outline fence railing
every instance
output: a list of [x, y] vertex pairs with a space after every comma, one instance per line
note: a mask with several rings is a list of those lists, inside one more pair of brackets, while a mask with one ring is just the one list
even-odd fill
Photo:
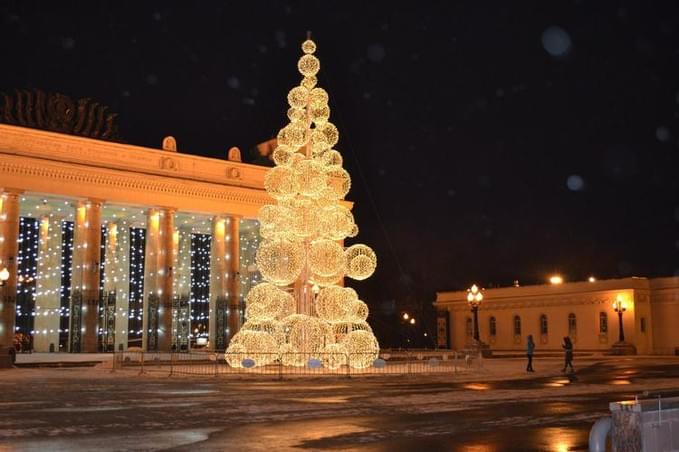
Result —
[[479, 355], [470, 355], [452, 351], [440, 352], [384, 352], [376, 360], [374, 354], [356, 353], [267, 353], [262, 352], [232, 353], [227, 354], [212, 352], [124, 352], [115, 352], [113, 362], [113, 371], [136, 371], [140, 374], [195, 375], [209, 376], [248, 375], [262, 375], [280, 379], [289, 376], [360, 376], [398, 374], [455, 374], [480, 369], [483, 365], [483, 358]]

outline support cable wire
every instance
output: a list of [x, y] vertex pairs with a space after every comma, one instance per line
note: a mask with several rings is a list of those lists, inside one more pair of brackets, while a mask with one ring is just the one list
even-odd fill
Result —
[[[390, 252], [397, 266], [402, 279], [405, 279], [405, 273], [389, 235], [383, 221], [364, 173], [351, 139], [347, 132], [349, 129], [344, 121], [340, 110], [337, 106], [337, 102], [335, 100], [335, 108], [336, 116], [340, 124], [342, 130], [344, 130], [343, 134], [346, 138], [346, 142], [357, 168], [359, 176], [365, 188], [369, 201], [388, 246]], [[327, 75], [328, 71], [324, 71], [322, 77], [327, 83], [328, 89], [335, 90], [335, 88], [331, 81], [329, 76]]]

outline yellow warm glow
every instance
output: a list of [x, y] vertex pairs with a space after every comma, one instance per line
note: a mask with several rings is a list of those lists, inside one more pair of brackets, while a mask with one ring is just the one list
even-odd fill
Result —
[[216, 225], [215, 232], [217, 236], [222, 237], [225, 235], [226, 227], [226, 221], [223, 219], [221, 219], [217, 221]]
[[46, 243], [48, 238], [49, 230], [49, 217], [46, 216], [41, 218], [40, 227], [40, 235], [41, 243]]
[[628, 307], [628, 303], [626, 297], [622, 294], [618, 294], [613, 304], [613, 309], [617, 311], [619, 310], [626, 311]]
[[85, 205], [79, 205], [77, 209], [77, 220], [79, 224], [83, 224], [86, 220], [87, 208]]
[[[374, 251], [365, 245], [357, 244], [345, 249], [342, 240], [356, 235], [358, 230], [351, 212], [340, 204], [351, 187], [350, 175], [342, 167], [342, 157], [334, 147], [340, 138], [337, 127], [330, 122], [329, 96], [325, 90], [316, 86], [320, 62], [314, 54], [317, 46], [308, 39], [302, 46], [304, 54], [299, 60], [298, 69], [303, 77], [299, 85], [290, 90], [287, 97], [289, 123], [279, 131], [273, 157], [275, 166], [265, 174], [264, 187], [275, 203], [261, 207], [258, 216], [262, 241], [256, 255], [256, 264], [265, 282], [252, 289], [246, 299], [246, 326], [233, 337], [225, 357], [231, 366], [241, 366], [243, 359], [250, 358], [257, 367], [279, 358], [284, 365], [305, 366], [310, 358], [318, 359], [330, 369], [346, 364], [355, 368], [370, 367], [378, 355], [379, 345], [367, 323], [368, 309], [353, 289], [340, 286], [345, 276], [358, 280], [366, 279], [375, 271], [377, 260]], [[295, 283], [294, 297], [286, 288]]]
[[558, 285], [563, 283], [563, 277], [559, 275], [553, 275], [549, 278], [549, 282], [554, 285]]
[[151, 229], [152, 228], [156, 230], [158, 230], [160, 222], [160, 213], [158, 212], [153, 212], [150, 216], [149, 221]]

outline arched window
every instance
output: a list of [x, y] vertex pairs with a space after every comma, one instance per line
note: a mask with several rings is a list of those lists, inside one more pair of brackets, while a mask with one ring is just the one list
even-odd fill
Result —
[[489, 319], [489, 330], [490, 336], [496, 336], [496, 318], [493, 316], [492, 315]]
[[607, 313], [605, 312], [600, 312], [599, 317], [599, 330], [600, 334], [602, 334], [607, 333], [608, 327], [607, 317]]
[[472, 319], [468, 317], [466, 320], [465, 328], [466, 334], [469, 337], [473, 336], [472, 335]]
[[548, 323], [547, 316], [543, 313], [540, 317], [540, 334], [543, 335], [547, 335], [548, 333]]
[[520, 316], [516, 315], [515, 314], [513, 321], [514, 326], [513, 327], [515, 336], [519, 336], [522, 334], [521, 331], [521, 320]]
[[574, 313], [570, 313], [568, 316], [568, 330], [569, 336], [575, 336], [577, 332], [577, 328], [576, 317]]

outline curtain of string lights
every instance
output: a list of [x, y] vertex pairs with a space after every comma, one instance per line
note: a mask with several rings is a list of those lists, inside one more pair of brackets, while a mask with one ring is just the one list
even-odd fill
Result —
[[193, 337], [197, 338], [201, 337], [208, 338], [209, 311], [210, 269], [210, 256], [211, 236], [207, 234], [192, 234], [191, 241], [191, 327], [193, 330]]
[[128, 331], [128, 346], [141, 346], [143, 330], [143, 323], [142, 319], [143, 309], [144, 281], [145, 247], [146, 229], [137, 227], [130, 227], [129, 286]]

